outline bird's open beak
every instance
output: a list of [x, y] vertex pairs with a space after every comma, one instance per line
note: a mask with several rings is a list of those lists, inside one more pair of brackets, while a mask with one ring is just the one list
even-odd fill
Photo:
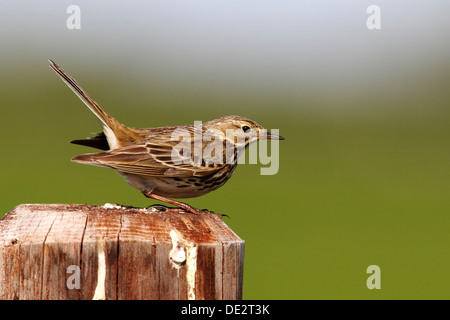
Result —
[[283, 140], [285, 139], [281, 136], [275, 134], [271, 134], [271, 133], [267, 131], [267, 139], [276, 140]]

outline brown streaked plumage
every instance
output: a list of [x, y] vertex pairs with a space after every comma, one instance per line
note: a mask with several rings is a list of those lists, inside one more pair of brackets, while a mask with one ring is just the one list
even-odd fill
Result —
[[[239, 155], [249, 144], [261, 138], [283, 140], [284, 138], [267, 132], [264, 128], [252, 120], [238, 116], [226, 116], [203, 123], [201, 127], [193, 125], [185, 125], [142, 129], [125, 126], [102, 109], [78, 84], [74, 79], [49, 59], [50, 66], [100, 120], [104, 131], [91, 138], [71, 141], [71, 143], [97, 148], [105, 152], [85, 154], [74, 157], [71, 161], [92, 165], [110, 168], [125, 176], [128, 183], [142, 192], [145, 196], [178, 206], [183, 210], [193, 213], [198, 213], [202, 211], [187, 204], [167, 198], [188, 198], [201, 196], [222, 186], [231, 176], [236, 166]], [[211, 151], [212, 141], [218, 149], [222, 151], [221, 155]], [[197, 156], [206, 154], [208, 149], [211, 153], [211, 157]], [[235, 132], [236, 136], [228, 136], [227, 132]], [[183, 140], [183, 134], [192, 139]], [[209, 139], [204, 138], [209, 135]]]

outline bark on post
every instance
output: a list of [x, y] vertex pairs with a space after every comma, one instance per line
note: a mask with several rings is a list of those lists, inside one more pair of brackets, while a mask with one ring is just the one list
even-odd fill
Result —
[[0, 299], [242, 299], [244, 242], [224, 223], [219, 215], [211, 214], [166, 213], [158, 211], [109, 205], [99, 206], [55, 204], [24, 204], [15, 208], [0, 220]]

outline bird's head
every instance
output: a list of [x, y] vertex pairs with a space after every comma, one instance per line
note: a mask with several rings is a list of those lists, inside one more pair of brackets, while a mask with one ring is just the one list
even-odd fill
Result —
[[220, 130], [224, 137], [229, 141], [240, 147], [246, 147], [253, 142], [263, 139], [280, 140], [284, 140], [284, 138], [278, 135], [269, 132], [260, 125], [254, 121], [240, 116], [233, 115], [231, 116], [227, 116], [210, 121], [204, 124], [206, 128], [210, 127]]

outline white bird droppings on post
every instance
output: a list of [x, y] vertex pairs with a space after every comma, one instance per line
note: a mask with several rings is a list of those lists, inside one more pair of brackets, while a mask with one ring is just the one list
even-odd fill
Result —
[[187, 251], [186, 268], [187, 266], [186, 278], [188, 286], [188, 300], [195, 300], [195, 280], [197, 268], [197, 246], [193, 243], [189, 243], [189, 245], [185, 247]]
[[106, 209], [122, 209], [125, 208], [117, 204], [106, 203], [102, 206]]
[[185, 262], [186, 268], [186, 277], [188, 296], [189, 300], [195, 300], [195, 280], [197, 268], [197, 245], [182, 238], [177, 231], [171, 230], [169, 234], [172, 240], [172, 248], [169, 254], [169, 259], [171, 262], [173, 267], [179, 270]]
[[106, 298], [105, 290], [106, 272], [105, 250], [105, 246], [106, 244], [105, 240], [100, 240], [98, 243], [99, 247], [98, 248], [98, 265], [97, 284], [94, 295], [92, 299], [93, 300], [105, 300]]
[[172, 248], [170, 252], [169, 253], [169, 258], [172, 263], [173, 268], [179, 269], [184, 262], [186, 261], [186, 255], [181, 243], [180, 238], [178, 234], [175, 230], [171, 230], [169, 234], [172, 240]]

